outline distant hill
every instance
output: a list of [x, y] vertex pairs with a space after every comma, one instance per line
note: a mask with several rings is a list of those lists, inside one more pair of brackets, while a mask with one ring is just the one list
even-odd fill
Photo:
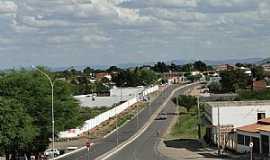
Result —
[[[245, 59], [237, 59], [219, 60], [201, 60], [204, 62], [210, 65], [227, 64], [233, 64], [240, 63], [259, 64], [263, 64], [267, 62], [270, 62], [270, 58], [265, 59], [261, 58], [249, 58]], [[118, 68], [124, 68], [122, 69], [133, 67], [145, 65], [153, 65], [158, 62], [147, 62], [143, 63], [133, 63], [117, 64], [116, 66], [120, 67]], [[77, 70], [82, 70], [88, 66], [95, 69], [107, 69], [112, 65], [104, 65], [100, 64], [102, 65], [84, 65], [72, 66]], [[173, 60], [169, 61], [164, 62], [168, 64], [169, 64], [173, 63], [177, 65], [181, 65], [189, 63], [193, 63], [197, 60]], [[49, 68], [53, 71], [62, 71], [70, 67], [56, 67], [54, 68]]]
[[[214, 60], [201, 60], [204, 62], [210, 65], [226, 64], [231, 64], [242, 63], [257, 64], [258, 64], [258, 62], [265, 60], [262, 58], [248, 58], [246, 59], [236, 59]], [[196, 62], [195, 61], [195, 60], [186, 61], [184, 60], [174, 60], [176, 61], [171, 61], [174, 63], [179, 65], [183, 64]]]
[[264, 59], [258, 62], [258, 64], [270, 64], [270, 57], [265, 59]]

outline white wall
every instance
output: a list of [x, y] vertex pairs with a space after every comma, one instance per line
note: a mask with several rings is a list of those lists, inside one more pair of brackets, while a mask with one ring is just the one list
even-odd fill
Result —
[[[235, 127], [239, 127], [257, 122], [257, 113], [266, 113], [266, 117], [269, 117], [270, 115], [270, 104], [268, 105], [260, 105], [240, 106], [220, 106], [220, 125], [232, 125]], [[218, 107], [212, 107], [210, 113], [209, 118], [213, 125], [218, 125]]]
[[[115, 107], [110, 110], [99, 115], [92, 119], [85, 121], [84, 126], [79, 129], [74, 129], [66, 131], [60, 132], [59, 134], [59, 138], [74, 138], [79, 136], [83, 133], [86, 132], [91, 129], [94, 128], [110, 118], [122, 112], [139, 101], [140, 101], [139, 97], [135, 97], [131, 99], [130, 99], [126, 102], [120, 105]], [[144, 90], [142, 94], [145, 96], [158, 90], [159, 88], [159, 86], [154, 86]]]

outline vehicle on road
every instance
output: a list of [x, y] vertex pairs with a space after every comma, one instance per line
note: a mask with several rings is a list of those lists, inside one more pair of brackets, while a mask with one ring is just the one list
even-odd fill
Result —
[[162, 114], [161, 112], [155, 120], [166, 120], [167, 118], [167, 114], [166, 114], [162, 112]]
[[60, 151], [57, 149], [52, 150], [54, 149], [47, 149], [44, 153], [45, 156], [50, 156], [54, 155], [55, 156], [59, 156], [60, 155]]

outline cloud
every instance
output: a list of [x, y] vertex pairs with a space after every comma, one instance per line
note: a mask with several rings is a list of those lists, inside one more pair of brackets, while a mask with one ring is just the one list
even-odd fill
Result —
[[7, 13], [15, 13], [17, 10], [17, 4], [16, 6], [15, 2], [11, 1], [0, 1], [0, 14]]
[[[226, 58], [228, 49], [231, 53], [230, 56], [241, 57], [244, 55], [250, 56], [254, 53], [259, 56], [266, 56], [270, 49], [267, 45], [261, 45], [262, 41], [265, 44], [270, 41], [270, 34], [269, 30], [270, 24], [270, 4], [269, 0], [21, 0], [6, 0], [0, 2], [0, 48], [4, 48], [5, 54], [15, 55], [19, 53], [24, 56], [31, 55], [29, 60], [24, 60], [20, 61], [18, 57], [14, 63], [19, 64], [28, 64], [29, 61], [38, 62], [39, 57], [44, 57], [39, 62], [54, 66], [57, 61], [62, 64], [71, 63], [120, 63], [132, 61], [149, 61], [161, 59], [168, 59], [181, 58], [185, 59], [197, 57], [210, 58]], [[6, 61], [0, 61], [0, 64], [4, 65]], [[52, 56], [54, 60], [59, 60], [52, 63]]]

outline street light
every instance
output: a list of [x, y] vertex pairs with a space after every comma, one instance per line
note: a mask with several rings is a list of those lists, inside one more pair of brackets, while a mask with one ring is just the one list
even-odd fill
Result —
[[54, 137], [54, 127], [55, 129], [54, 122], [55, 124], [54, 117], [54, 87], [55, 81], [52, 81], [52, 80], [48, 74], [44, 72], [40, 69], [34, 66], [31, 67], [34, 69], [35, 69], [45, 76], [49, 81], [51, 86], [51, 109], [52, 125], [52, 152], [53, 150], [52, 159], [54, 160], [54, 140], [55, 142]]

